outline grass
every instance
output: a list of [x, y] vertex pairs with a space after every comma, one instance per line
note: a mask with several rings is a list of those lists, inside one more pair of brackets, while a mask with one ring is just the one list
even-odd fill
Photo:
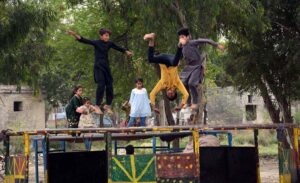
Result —
[[[259, 154], [261, 157], [272, 156], [277, 156], [278, 152], [278, 147], [276, 135], [276, 131], [272, 130], [259, 130], [258, 139], [259, 150]], [[232, 132], [233, 136], [233, 145], [236, 146], [254, 146], [254, 135], [252, 130], [250, 131], [234, 131]]]

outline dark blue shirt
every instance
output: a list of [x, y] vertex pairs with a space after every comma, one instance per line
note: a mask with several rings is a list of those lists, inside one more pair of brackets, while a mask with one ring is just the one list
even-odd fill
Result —
[[[96, 82], [98, 82], [98, 80], [112, 80], [111, 72], [110, 70], [108, 56], [109, 49], [112, 48], [123, 53], [126, 51], [127, 51], [127, 49], [117, 46], [116, 44], [110, 41], [106, 42], [101, 40], [88, 40], [81, 36], [81, 37], [82, 38], [77, 40], [82, 43], [87, 44], [94, 46], [94, 53], [95, 57], [94, 64], [94, 77]], [[104, 72], [102, 73], [98, 74], [100, 73], [98, 72]], [[106, 78], [101, 78], [104, 76]]]

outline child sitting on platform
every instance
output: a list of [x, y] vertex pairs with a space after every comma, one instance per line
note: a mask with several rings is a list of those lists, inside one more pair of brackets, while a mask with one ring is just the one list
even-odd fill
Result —
[[135, 125], [140, 126], [146, 126], [145, 121], [147, 116], [150, 116], [151, 112], [150, 103], [150, 101], [148, 97], [147, 91], [143, 86], [143, 79], [141, 78], [137, 78], [135, 82], [137, 87], [132, 90], [130, 98], [129, 103], [131, 107], [130, 112], [130, 118], [128, 123], [128, 127], [130, 127], [137, 123], [137, 118], [141, 119], [140, 120], [140, 123]]
[[84, 97], [83, 100], [83, 105], [78, 108], [82, 111], [83, 111], [82, 115], [80, 117], [79, 124], [79, 128], [95, 128], [97, 127], [95, 118], [94, 118], [92, 114], [95, 113], [100, 114], [104, 114], [98, 106], [93, 106], [91, 103], [90, 99], [88, 97]]

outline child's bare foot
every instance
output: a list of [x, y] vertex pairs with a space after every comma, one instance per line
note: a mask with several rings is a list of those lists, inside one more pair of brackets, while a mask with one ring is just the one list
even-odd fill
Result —
[[197, 109], [198, 107], [198, 105], [196, 104], [192, 104], [190, 108], [193, 110]]
[[100, 115], [104, 113], [103, 112], [100, 108], [99, 106], [94, 106], [95, 110], [95, 113], [100, 114]]
[[113, 115], [113, 111], [111, 109], [109, 105], [104, 105], [104, 108], [109, 115]]
[[143, 38], [145, 40], [152, 39], [153, 40], [155, 36], [155, 33], [148, 33], [150, 34], [145, 34]]
[[189, 105], [191, 104], [185, 104], [183, 107], [183, 109], [185, 109], [191, 106]]

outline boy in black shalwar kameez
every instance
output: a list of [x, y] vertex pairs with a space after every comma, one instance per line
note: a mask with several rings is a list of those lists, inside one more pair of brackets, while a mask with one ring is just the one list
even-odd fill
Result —
[[94, 53], [95, 57], [94, 68], [94, 79], [97, 84], [96, 97], [96, 105], [99, 106], [102, 102], [104, 95], [104, 90], [106, 93], [106, 105], [103, 107], [110, 113], [112, 113], [110, 106], [112, 104], [113, 96], [113, 80], [111, 72], [109, 65], [108, 54], [108, 53], [111, 47], [112, 48], [123, 53], [125, 53], [129, 56], [133, 55], [132, 54], [131, 52], [124, 48], [118, 46], [114, 43], [111, 41], [109, 41], [109, 37], [111, 33], [109, 30], [102, 28], [99, 31], [100, 36], [100, 40], [89, 40], [77, 34], [73, 31], [68, 31], [68, 34], [74, 36], [78, 41], [82, 43], [87, 44], [94, 46]]

